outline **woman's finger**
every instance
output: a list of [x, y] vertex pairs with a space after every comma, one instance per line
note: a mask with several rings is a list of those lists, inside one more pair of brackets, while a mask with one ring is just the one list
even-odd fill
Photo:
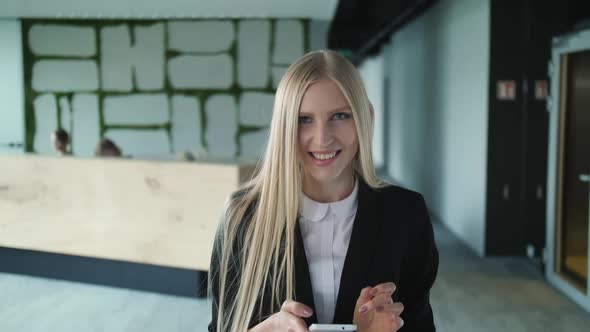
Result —
[[394, 320], [394, 325], [396, 329], [394, 330], [396, 331], [402, 328], [404, 324], [404, 322], [402, 318], [400, 317], [396, 317]]
[[303, 319], [289, 312], [285, 311], [281, 311], [276, 313], [272, 331], [279, 331], [302, 332], [308, 332], [307, 325]]
[[395, 292], [396, 288], [396, 285], [392, 282], [386, 282], [388, 283], [383, 283], [376, 286], [372, 288], [371, 293], [372, 297], [382, 293], [386, 293], [391, 295]]
[[363, 314], [372, 310], [374, 310], [379, 306], [387, 304], [393, 303], [393, 301], [390, 294], [384, 293], [385, 294], [380, 294], [376, 296], [371, 300], [362, 305], [359, 309], [359, 313]]
[[364, 287], [366, 288], [362, 289], [358, 299], [357, 300], [357, 307], [371, 300], [373, 296], [371, 295], [371, 291], [372, 287]]
[[393, 314], [389, 314], [392, 315], [385, 319], [387, 319], [390, 321], [393, 328], [393, 331], [397, 331], [403, 327], [404, 323], [403, 319], [400, 317]]
[[396, 316], [398, 316], [403, 312], [404, 308], [403, 304], [399, 302], [397, 303], [393, 303], [381, 305], [376, 307], [376, 311], [379, 312], [385, 312], [392, 313]]
[[280, 331], [299, 332], [308, 332], [307, 325], [303, 319], [295, 315], [288, 312], [280, 312], [281, 317]]
[[294, 300], [287, 300], [282, 304], [281, 311], [283, 312], [287, 312], [299, 317], [309, 317], [313, 314], [313, 310], [307, 306], [301, 303], [293, 301]]

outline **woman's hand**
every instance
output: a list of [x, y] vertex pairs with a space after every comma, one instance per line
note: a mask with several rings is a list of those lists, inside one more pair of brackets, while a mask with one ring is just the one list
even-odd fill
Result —
[[396, 288], [394, 283], [389, 282], [378, 285], [374, 287], [367, 287], [362, 290], [356, 304], [353, 321], [357, 326], [358, 332], [391, 332], [398, 331], [403, 325], [403, 320], [399, 317], [404, 308], [402, 303], [393, 303], [392, 296]]
[[274, 314], [256, 326], [249, 330], [249, 332], [309, 332], [306, 322], [302, 319], [309, 317], [313, 314], [313, 310], [305, 305], [291, 300], [286, 300], [282, 306], [280, 312]]

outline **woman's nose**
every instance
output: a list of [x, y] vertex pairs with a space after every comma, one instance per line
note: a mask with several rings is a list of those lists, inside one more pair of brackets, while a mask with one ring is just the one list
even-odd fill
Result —
[[317, 146], [321, 148], [328, 147], [333, 141], [333, 136], [330, 129], [327, 125], [321, 124], [315, 126], [314, 131], [314, 138], [316, 145]]

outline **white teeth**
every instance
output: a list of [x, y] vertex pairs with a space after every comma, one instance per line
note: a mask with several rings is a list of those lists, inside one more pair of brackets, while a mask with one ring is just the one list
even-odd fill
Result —
[[335, 152], [334, 152], [330, 154], [320, 154], [312, 153], [313, 157], [320, 160], [326, 160], [331, 159], [335, 157], [337, 153]]

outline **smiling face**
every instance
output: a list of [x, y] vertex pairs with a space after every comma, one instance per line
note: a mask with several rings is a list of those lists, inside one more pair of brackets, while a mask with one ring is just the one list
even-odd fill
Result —
[[322, 79], [308, 87], [302, 99], [299, 114], [298, 137], [298, 147], [299, 157], [303, 164], [305, 181], [312, 181], [324, 185], [330, 185], [338, 183], [352, 183], [353, 172], [352, 167], [352, 162], [357, 153], [359, 148], [357, 132], [352, 112], [347, 100], [336, 83], [329, 79]]

